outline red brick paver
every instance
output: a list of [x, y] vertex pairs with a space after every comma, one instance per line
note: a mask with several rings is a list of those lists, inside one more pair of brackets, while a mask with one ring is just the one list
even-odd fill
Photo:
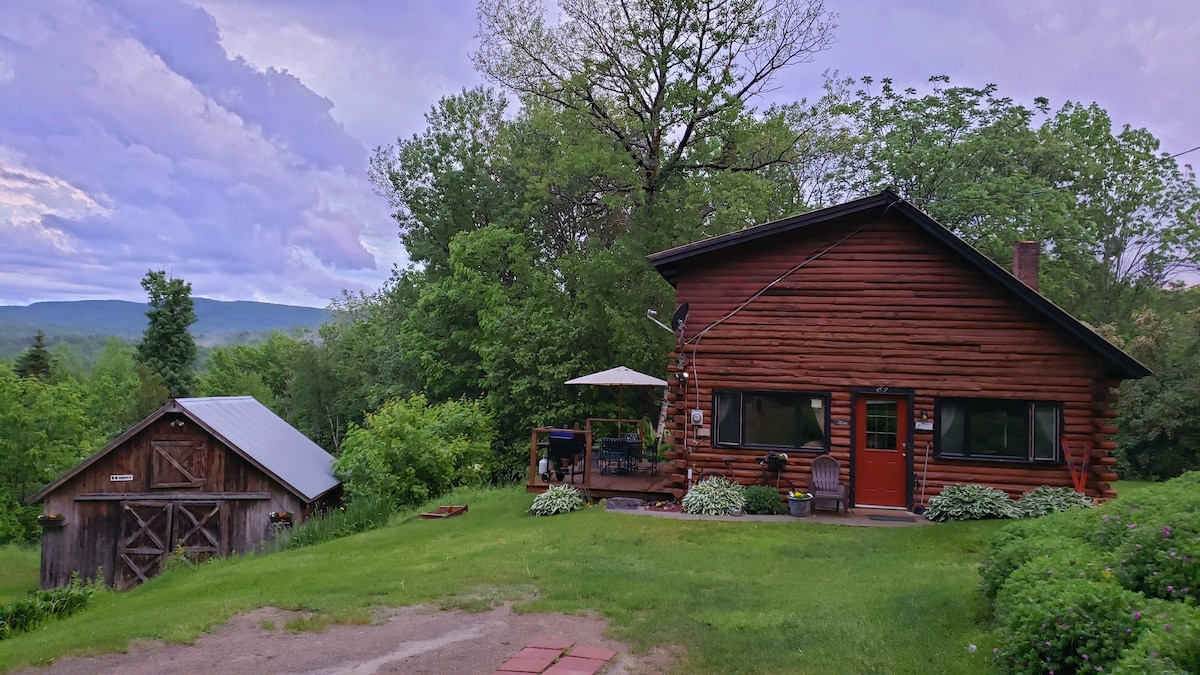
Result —
[[545, 675], [593, 675], [606, 665], [607, 660], [592, 659], [588, 659], [570, 656], [566, 656], [559, 660], [549, 669], [545, 671]]
[[[574, 643], [568, 640], [549, 638], [541, 638], [531, 642], [526, 647], [509, 659], [496, 671], [493, 675], [514, 675], [518, 673], [549, 675], [595, 675], [616, 655], [615, 651], [603, 648], [586, 647], [572, 648]], [[569, 648], [571, 650], [566, 656], [562, 656]]]

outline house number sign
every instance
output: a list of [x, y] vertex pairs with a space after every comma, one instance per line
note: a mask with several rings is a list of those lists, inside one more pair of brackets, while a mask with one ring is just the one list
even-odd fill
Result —
[[126, 482], [133, 481], [134, 478], [132, 474], [111, 474], [110, 477], [110, 482]]

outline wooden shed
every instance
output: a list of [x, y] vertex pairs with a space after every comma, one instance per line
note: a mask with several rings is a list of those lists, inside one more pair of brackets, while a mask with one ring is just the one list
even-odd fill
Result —
[[1112, 497], [1115, 387], [1123, 380], [1148, 375], [1148, 369], [1037, 292], [1038, 246], [1028, 242], [1018, 244], [1013, 276], [908, 202], [887, 191], [870, 197], [649, 255], [650, 260], [689, 309], [669, 368], [675, 372], [668, 429], [677, 452], [664, 486], [679, 496], [687, 489], [688, 470], [724, 469], [723, 458], [732, 457], [734, 475], [758, 476], [757, 459], [772, 450], [789, 454], [784, 475], [798, 486], [807, 481], [812, 457], [826, 453], [838, 460], [854, 505], [908, 508], [922, 506], [949, 484], [978, 483], [1017, 494], [1040, 485], [1073, 486], [1072, 466], [1090, 496]]
[[133, 587], [157, 572], [165, 556], [181, 548], [193, 560], [257, 550], [273, 535], [272, 523], [302, 522], [323, 500], [337, 497], [341, 487], [332, 470], [332, 456], [251, 396], [174, 399], [31, 497], [30, 503], [44, 503], [40, 583], [43, 588], [66, 585], [75, 571], [89, 579], [101, 568], [106, 584], [119, 588]]

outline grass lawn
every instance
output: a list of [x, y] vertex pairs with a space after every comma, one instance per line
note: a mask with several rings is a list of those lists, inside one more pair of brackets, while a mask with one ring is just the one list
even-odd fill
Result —
[[523, 515], [533, 498], [517, 488], [459, 495], [441, 503], [470, 503], [469, 514], [441, 521], [415, 520], [373, 532], [286, 553], [229, 559], [166, 574], [129, 593], [100, 595], [85, 612], [5, 642], [0, 652], [0, 671], [47, 662], [58, 655], [121, 651], [135, 635], [185, 642], [235, 614], [266, 605], [314, 611], [335, 618], [369, 606], [432, 603], [469, 610], [507, 599], [517, 600], [518, 612], [596, 612], [611, 620], [613, 636], [642, 650], [657, 646], [678, 646], [682, 655], [678, 673], [976, 673], [986, 670], [991, 652], [977, 570], [987, 543], [1003, 522], [959, 523], [917, 528], [861, 528], [792, 521], [778, 523], [684, 521], [607, 512], [597, 508], [543, 519]]
[[13, 600], [25, 597], [28, 591], [37, 589], [39, 581], [40, 549], [34, 546], [20, 546], [10, 545], [0, 546], [0, 605], [5, 605]]

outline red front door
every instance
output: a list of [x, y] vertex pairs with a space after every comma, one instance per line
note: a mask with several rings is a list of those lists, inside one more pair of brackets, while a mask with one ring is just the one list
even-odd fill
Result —
[[859, 506], [876, 506], [905, 507], [907, 503], [907, 441], [909, 414], [907, 397], [902, 398], [861, 394], [855, 402], [854, 454], [852, 467], [855, 483], [854, 503]]

